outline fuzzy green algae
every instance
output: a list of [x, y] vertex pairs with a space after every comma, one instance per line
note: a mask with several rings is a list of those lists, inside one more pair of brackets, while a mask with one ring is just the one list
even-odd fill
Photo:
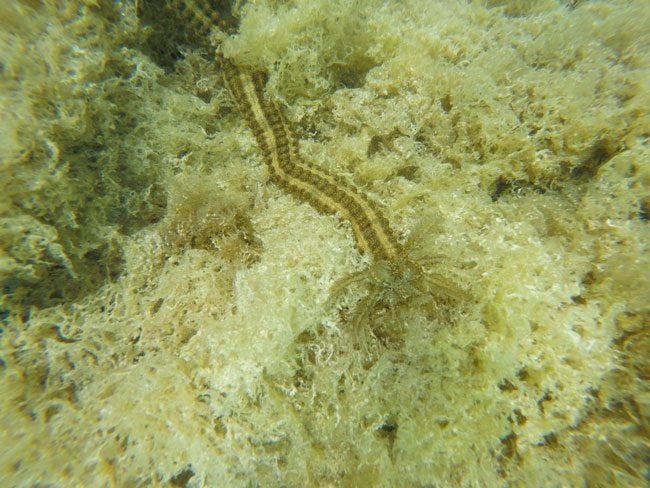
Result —
[[[645, 1], [273, 1], [237, 2], [238, 34], [229, 36], [215, 27], [206, 43], [180, 34], [179, 21], [153, 22], [130, 2], [17, 0], [0, 4], [0, 264], [2, 333], [0, 347], [0, 481], [5, 486], [641, 486], [647, 481], [650, 258], [648, 251], [650, 199], [650, 4]], [[267, 95], [279, 102], [307, 160], [347, 179], [382, 204], [392, 227], [403, 240], [418, 235], [418, 252], [430, 259], [436, 271], [469, 290], [466, 302], [443, 310], [416, 306], [374, 311], [363, 324], [351, 325], [354, 307], [363, 302], [364, 287], [348, 286], [334, 307], [329, 295], [334, 284], [368, 265], [356, 250], [349, 226], [336, 216], [325, 216], [270, 183], [259, 149], [225, 89], [208, 47], [210, 43], [241, 64], [268, 71]], [[387, 323], [397, 332], [388, 340], [379, 333]]]

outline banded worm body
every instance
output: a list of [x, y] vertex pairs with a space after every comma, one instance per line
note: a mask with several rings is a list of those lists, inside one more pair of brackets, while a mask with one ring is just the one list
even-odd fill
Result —
[[[217, 61], [222, 69], [224, 80], [255, 138], [270, 172], [271, 179], [289, 193], [310, 204], [320, 212], [339, 215], [351, 225], [358, 249], [364, 254], [372, 256], [374, 262], [394, 263], [403, 254], [403, 250], [378, 206], [353, 186], [342, 179], [306, 162], [299, 154], [296, 141], [276, 102], [266, 99], [264, 94], [265, 74], [241, 69], [229, 60], [217, 53]], [[187, 20], [188, 27], [194, 32], [207, 37], [213, 27], [224, 23], [224, 15], [228, 9], [218, 9], [219, 2], [204, 0], [172, 0], [173, 5], [179, 9]]]
[[375, 204], [350, 184], [331, 174], [304, 161], [299, 154], [296, 141], [276, 103], [268, 100], [264, 96], [264, 84], [265, 76], [261, 73], [249, 73], [239, 69], [230, 61], [222, 60], [224, 79], [240, 110], [254, 134], [271, 174], [272, 180], [288, 192], [309, 203], [320, 212], [332, 214], [337, 214], [350, 223], [354, 234], [358, 249], [363, 253], [371, 255], [375, 261], [395, 261], [402, 250], [387, 221]]
[[[435, 267], [430, 252], [431, 248], [421, 241], [422, 233], [414, 232], [403, 245], [398, 241], [379, 205], [352, 184], [320, 167], [308, 163], [300, 156], [297, 142], [277, 103], [265, 95], [265, 74], [240, 67], [222, 56], [218, 47], [214, 59], [221, 68], [224, 81], [246, 122], [254, 135], [273, 182], [298, 199], [311, 205], [319, 212], [337, 215], [350, 224], [358, 250], [371, 258], [369, 266], [362, 271], [354, 272], [333, 284], [328, 305], [333, 305], [350, 286], [360, 291], [351, 311], [351, 325], [369, 324], [375, 336], [395, 336], [407, 314], [416, 307], [429, 316], [438, 316], [447, 309], [446, 302], [458, 302], [468, 298], [465, 292], [442, 276], [432, 271]], [[228, 0], [168, 0], [164, 3], [176, 18], [182, 19], [188, 37], [210, 51], [215, 52], [215, 44], [222, 42], [227, 34], [237, 35], [239, 21]], [[153, 10], [152, 18], [157, 18], [159, 4], [151, 0], [145, 0]]]
[[359, 251], [372, 257], [372, 261], [368, 269], [343, 278], [333, 286], [330, 302], [351, 285], [360, 284], [368, 291], [358, 304], [354, 313], [353, 323], [373, 322], [373, 315], [382, 310], [389, 310], [394, 317], [396, 310], [415, 304], [430, 304], [437, 315], [441, 309], [436, 303], [443, 301], [458, 301], [468, 298], [464, 291], [443, 277], [426, 269], [431, 268], [430, 264], [411, 257], [413, 239], [404, 246], [399, 243], [378, 206], [356, 188], [342, 179], [304, 161], [298, 151], [297, 143], [277, 104], [264, 96], [265, 75], [261, 73], [250, 73], [237, 67], [230, 61], [222, 59], [221, 63], [225, 82], [254, 136], [269, 168], [272, 180], [289, 193], [310, 204], [319, 211], [330, 214], [336, 214], [350, 223]]

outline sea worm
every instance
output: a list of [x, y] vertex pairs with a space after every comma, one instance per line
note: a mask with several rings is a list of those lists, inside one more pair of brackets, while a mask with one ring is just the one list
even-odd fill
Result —
[[271, 179], [289, 193], [310, 204], [319, 211], [330, 214], [337, 214], [350, 223], [359, 250], [372, 256], [375, 261], [396, 261], [403, 248], [392, 232], [387, 221], [376, 204], [352, 185], [322, 169], [308, 163], [299, 155], [296, 141], [276, 103], [268, 100], [264, 96], [264, 75], [260, 73], [251, 73], [239, 69], [231, 62], [224, 59], [221, 63], [226, 83], [240, 110], [254, 134], [271, 174]]

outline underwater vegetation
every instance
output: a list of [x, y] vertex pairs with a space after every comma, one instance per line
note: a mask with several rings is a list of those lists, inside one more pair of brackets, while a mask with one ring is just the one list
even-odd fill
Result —
[[3, 292], [0, 301], [0, 481], [9, 486], [64, 485], [111, 486], [642, 486], [647, 482], [649, 317], [650, 93], [650, 5], [644, 2], [486, 0], [482, 2], [338, 0], [228, 2], [207, 0], [65, 1], [19, 0], [0, 4], [0, 183], [0, 278]]

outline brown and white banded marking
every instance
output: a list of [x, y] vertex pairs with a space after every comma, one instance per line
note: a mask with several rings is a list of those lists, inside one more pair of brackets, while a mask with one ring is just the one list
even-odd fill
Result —
[[250, 73], [240, 69], [228, 60], [222, 59], [221, 62], [226, 83], [253, 133], [271, 173], [272, 179], [290, 193], [307, 202], [321, 212], [339, 215], [351, 224], [358, 248], [361, 252], [371, 254], [376, 261], [382, 260], [394, 262], [402, 251], [402, 247], [393, 234], [385, 218], [374, 203], [350, 184], [335, 176], [304, 161], [299, 155], [296, 141], [276, 103], [265, 99], [264, 94], [265, 76], [260, 73]]

